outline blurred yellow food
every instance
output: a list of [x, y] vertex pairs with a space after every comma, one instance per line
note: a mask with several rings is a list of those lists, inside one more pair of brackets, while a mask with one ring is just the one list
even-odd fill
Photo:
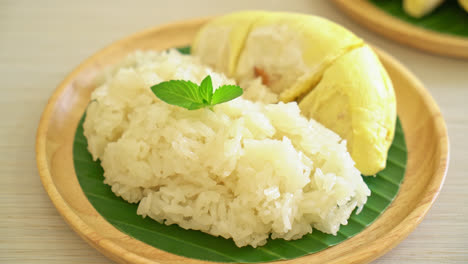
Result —
[[395, 95], [390, 79], [374, 53], [361, 39], [342, 27], [328, 20], [313, 16], [288, 13], [247, 11], [232, 14], [215, 19], [202, 28], [193, 45], [193, 54], [199, 56], [203, 62], [233, 77], [240, 83], [258, 78], [274, 92], [279, 95], [280, 100], [285, 102], [297, 100], [303, 114], [314, 118], [346, 139], [348, 148], [358, 169], [365, 175], [373, 175], [384, 168], [388, 150], [393, 138], [396, 115]]
[[458, 0], [459, 4], [464, 8], [464, 10], [468, 12], [468, 0]]
[[404, 0], [403, 3], [403, 7], [406, 13], [414, 17], [419, 18], [431, 12], [441, 4], [444, 0]]
[[365, 175], [372, 175], [385, 168], [386, 164], [387, 153], [393, 139], [396, 119], [396, 102], [393, 87], [388, 75], [372, 50], [367, 46], [356, 49], [339, 58], [333, 65], [327, 68], [319, 84], [300, 102], [299, 106], [304, 114], [315, 119], [347, 140], [347, 145], [352, 157], [361, 173]]

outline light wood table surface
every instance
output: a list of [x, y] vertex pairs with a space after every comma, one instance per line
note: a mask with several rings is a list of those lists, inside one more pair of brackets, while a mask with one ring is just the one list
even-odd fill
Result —
[[112, 263], [75, 234], [62, 219], [51, 203], [41, 184], [36, 167], [34, 147], [36, 130], [41, 113], [49, 97], [62, 79], [83, 60], [105, 46], [125, 36], [149, 27], [187, 18], [215, 15], [242, 9], [263, 9], [302, 12], [324, 16], [345, 26], [369, 42], [382, 48], [397, 58], [419, 77], [438, 103], [448, 126], [451, 147], [449, 168], [445, 185], [435, 204], [421, 224], [400, 245], [373, 263], [468, 263], [468, 160], [468, 60], [459, 60], [432, 55], [394, 43], [364, 29], [339, 12], [331, 3], [325, 0], [305, 0], [285, 1], [281, 0], [191, 1], [176, 0], [166, 1], [117, 1], [113, 0], [97, 1], [86, 0], [76, 1], [54, 1], [0, 0], [0, 226], [0, 263]]

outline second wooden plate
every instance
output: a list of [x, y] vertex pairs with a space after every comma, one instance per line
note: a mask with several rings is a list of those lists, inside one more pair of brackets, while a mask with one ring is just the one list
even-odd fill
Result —
[[429, 52], [441, 55], [468, 59], [468, 38], [445, 34], [415, 26], [391, 15], [380, 9], [367, 0], [333, 0], [334, 3], [343, 11], [359, 23], [376, 32], [386, 37], [406, 45], [411, 46]]

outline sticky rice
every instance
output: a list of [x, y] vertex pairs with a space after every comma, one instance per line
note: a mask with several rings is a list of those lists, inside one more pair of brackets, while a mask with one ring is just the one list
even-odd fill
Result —
[[88, 149], [95, 160], [100, 159], [104, 171], [105, 183], [111, 186], [114, 193], [131, 203], [139, 203], [137, 213], [168, 225], [176, 224], [186, 229], [200, 230], [215, 236], [230, 238], [240, 247], [248, 245], [255, 247], [264, 245], [269, 238], [297, 239], [316, 229], [326, 233], [336, 234], [341, 225], [345, 225], [353, 210], [360, 211], [370, 193], [346, 148], [346, 142], [335, 133], [313, 120], [308, 120], [302, 116], [296, 103], [271, 103], [277, 101], [277, 95], [272, 93], [258, 78], [245, 83], [243, 96], [210, 109], [189, 110], [160, 101], [150, 90], [151, 86], [160, 82], [175, 79], [190, 80], [199, 84], [206, 75], [211, 75], [214, 87], [226, 84], [235, 84], [234, 80], [205, 66], [196, 58], [171, 50], [163, 52], [137, 52], [128, 56], [123, 62], [107, 72], [101, 84], [93, 93], [84, 124], [84, 133], [88, 141]]

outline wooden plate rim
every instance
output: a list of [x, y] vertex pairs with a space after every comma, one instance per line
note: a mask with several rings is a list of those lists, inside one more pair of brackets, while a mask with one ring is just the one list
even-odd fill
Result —
[[400, 43], [428, 52], [436, 54], [459, 58], [463, 58], [468, 59], [468, 37], [466, 38], [440, 33], [419, 27], [406, 22], [392, 16], [365, 0], [356, 0], [352, 1], [346, 0], [333, 0], [337, 7], [357, 22], [363, 25], [371, 30]]
[[[52, 178], [47, 159], [46, 150], [46, 137], [52, 114], [57, 102], [70, 82], [84, 69], [102, 54], [126, 42], [157, 31], [174, 27], [185, 26], [195, 23], [200, 24], [207, 22], [212, 17], [206, 17], [180, 21], [147, 29], [115, 42], [96, 53], [84, 61], [67, 76], [58, 86], [50, 98], [44, 110], [40, 120], [36, 136], [36, 159], [39, 175], [45, 190], [56, 208], [65, 220], [72, 228], [81, 237], [106, 256], [121, 263], [159, 263], [134, 253], [104, 237], [87, 225], [66, 202], [59, 192]], [[387, 234], [373, 241], [370, 246], [365, 249], [360, 248], [349, 255], [336, 258], [330, 263], [344, 263], [351, 255], [354, 263], [369, 262], [386, 253], [409, 235], [425, 216], [440, 192], [445, 178], [448, 166], [449, 146], [446, 126], [439, 109], [432, 97], [417, 78], [407, 69], [391, 56], [376, 48], [379, 57], [389, 64], [395, 65], [405, 77], [412, 83], [418, 94], [422, 97], [434, 119], [440, 152], [439, 165], [427, 185], [427, 190], [437, 190], [433, 192], [426, 191], [424, 197], [420, 198], [415, 207], [416, 209], [409, 214]], [[196, 263], [216, 263], [176, 256]], [[314, 253], [300, 258], [312, 258]], [[366, 251], [372, 251], [373, 254], [362, 254]], [[286, 263], [291, 261], [278, 261], [274, 263]], [[154, 250], [162, 251], [156, 248]]]

